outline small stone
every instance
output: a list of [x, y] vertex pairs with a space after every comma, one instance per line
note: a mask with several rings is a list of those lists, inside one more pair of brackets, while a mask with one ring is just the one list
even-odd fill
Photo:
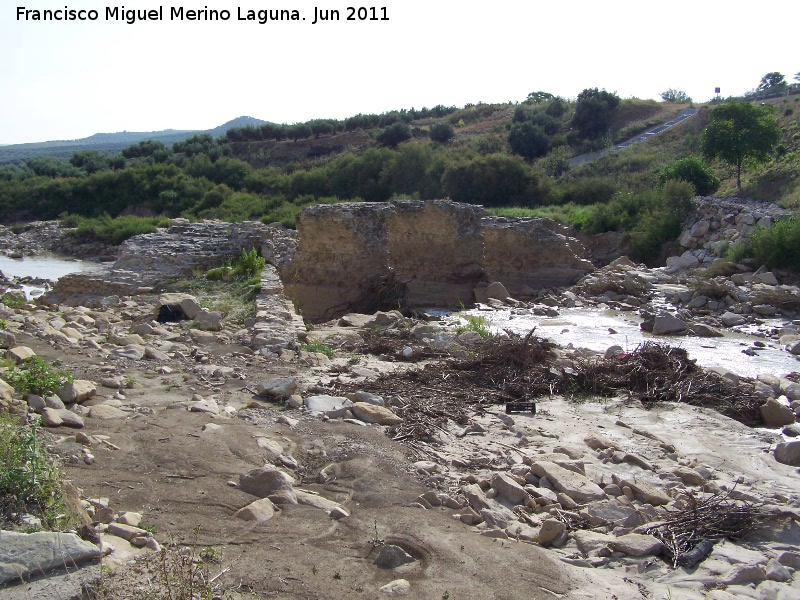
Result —
[[541, 546], [549, 546], [560, 534], [566, 530], [565, 526], [561, 521], [554, 519], [549, 519], [543, 522], [539, 531], [538, 541]]
[[336, 520], [349, 517], [350, 513], [342, 506], [337, 506], [332, 508], [329, 514], [330, 517]]
[[269, 397], [277, 399], [286, 399], [292, 396], [298, 387], [296, 378], [291, 377], [272, 379], [259, 383], [256, 389], [257, 395], [264, 397]]
[[404, 579], [396, 579], [379, 588], [380, 593], [391, 595], [408, 595], [411, 589], [410, 583]]
[[357, 402], [352, 405], [351, 410], [356, 417], [368, 423], [376, 423], [380, 425], [393, 425], [401, 423], [403, 419], [399, 417], [389, 409], [384, 407], [364, 402]]
[[263, 498], [253, 502], [235, 512], [233, 517], [248, 521], [264, 522], [272, 518], [275, 514], [276, 509], [272, 501], [267, 498]]

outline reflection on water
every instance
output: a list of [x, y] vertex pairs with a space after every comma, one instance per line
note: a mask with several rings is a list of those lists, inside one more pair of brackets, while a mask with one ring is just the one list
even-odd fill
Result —
[[70, 273], [94, 270], [99, 269], [99, 264], [66, 258], [58, 255], [46, 253], [40, 255], [18, 259], [12, 259], [6, 256], [0, 255], [0, 270], [16, 277], [22, 277], [26, 276], [54, 281], [63, 276]]
[[[0, 271], [18, 278], [27, 277], [48, 280], [53, 282], [63, 276], [71, 273], [95, 270], [101, 267], [96, 263], [77, 260], [50, 253], [46, 253], [35, 256], [18, 259], [13, 259], [0, 254]], [[24, 284], [20, 286], [27, 298], [34, 298], [42, 294], [45, 290], [41, 286]]]
[[[687, 349], [690, 357], [706, 368], [721, 367], [742, 376], [754, 377], [762, 373], [784, 375], [800, 369], [798, 359], [781, 348], [777, 341], [725, 331], [725, 338], [701, 338], [690, 336], [654, 336], [641, 330], [639, 326], [641, 320], [636, 313], [626, 313], [609, 310], [601, 311], [576, 308], [561, 310], [558, 318], [541, 317], [530, 314], [515, 314], [509, 309], [467, 311], [469, 314], [485, 316], [490, 322], [492, 330], [499, 333], [507, 329], [516, 333], [525, 334], [535, 327], [538, 335], [551, 340], [562, 346], [572, 343], [576, 347], [585, 347], [597, 351], [604, 351], [611, 345], [619, 345], [629, 352], [644, 342], [651, 340]], [[766, 344], [766, 348], [754, 348], [752, 343], [758, 339]], [[752, 356], [741, 353], [746, 347], [754, 350], [756, 354]]]

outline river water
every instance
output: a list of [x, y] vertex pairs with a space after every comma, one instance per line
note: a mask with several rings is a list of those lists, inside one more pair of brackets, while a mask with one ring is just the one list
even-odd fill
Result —
[[[91, 262], [78, 260], [50, 253], [44, 253], [36, 256], [26, 257], [19, 259], [13, 259], [0, 254], [0, 271], [18, 278], [27, 277], [54, 282], [59, 278], [70, 273], [96, 270], [100, 268], [99, 264]], [[26, 284], [21, 286], [28, 298], [36, 297], [44, 292], [44, 285]]]
[[[745, 377], [753, 377], [765, 373], [781, 376], [800, 369], [800, 361], [780, 346], [777, 341], [724, 330], [724, 338], [702, 338], [691, 336], [654, 336], [640, 329], [641, 318], [634, 312], [578, 308], [559, 309], [559, 316], [555, 318], [541, 317], [510, 309], [470, 310], [465, 313], [486, 318], [490, 323], [490, 329], [497, 334], [506, 330], [525, 335], [535, 326], [536, 334], [563, 346], [583, 347], [603, 352], [612, 345], [619, 345], [626, 351], [632, 351], [647, 340], [687, 349], [690, 357], [697, 360], [698, 364], [707, 368], [719, 367]], [[758, 348], [753, 345], [755, 341], [764, 342], [765, 348]], [[448, 315], [447, 320], [458, 320], [457, 313]], [[744, 349], [749, 349], [754, 355], [743, 354]]]

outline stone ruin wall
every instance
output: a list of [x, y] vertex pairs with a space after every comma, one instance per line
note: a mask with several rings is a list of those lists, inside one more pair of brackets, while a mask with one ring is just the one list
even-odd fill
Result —
[[[495, 280], [502, 282], [513, 296], [525, 296], [543, 288], [569, 286], [593, 267], [584, 257], [583, 245], [569, 235], [570, 229], [547, 219], [515, 219], [487, 217], [480, 206], [442, 200], [381, 203], [346, 203], [310, 206], [299, 215], [297, 232], [253, 222], [231, 224], [216, 221], [193, 223], [177, 218], [167, 230], [133, 237], [122, 245], [117, 262], [101, 271], [74, 274], [60, 278], [46, 300], [62, 304], [97, 306], [121, 296], [157, 292], [168, 278], [184, 277], [222, 265], [227, 259], [236, 257], [243, 248], [257, 247], [275, 273], [280, 275], [280, 286], [270, 285], [269, 293], [290, 298], [306, 320], [317, 323], [350, 312], [369, 312], [398, 306], [455, 308], [475, 302], [475, 288]], [[275, 337], [266, 331], [262, 337]]]
[[584, 250], [580, 242], [568, 236], [569, 229], [547, 219], [511, 219], [486, 217], [482, 207], [443, 200], [429, 201], [401, 201], [389, 203], [349, 203], [315, 206], [304, 210], [298, 220], [299, 243], [295, 255], [281, 271], [286, 290], [306, 319], [312, 322], [324, 321], [348, 312], [366, 312], [379, 308], [378, 296], [393, 282], [405, 284], [404, 305], [411, 307], [436, 307], [457, 308], [475, 302], [474, 289], [491, 281], [501, 281], [513, 295], [523, 295], [544, 288], [570, 285], [594, 267], [582, 258]]

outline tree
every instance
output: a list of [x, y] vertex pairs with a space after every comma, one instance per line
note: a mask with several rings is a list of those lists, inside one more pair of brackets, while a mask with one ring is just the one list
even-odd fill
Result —
[[773, 92], [779, 92], [785, 90], [788, 86], [784, 75], [778, 72], [771, 72], [763, 76], [758, 87], [756, 88], [758, 92], [770, 93]]
[[669, 88], [669, 89], [661, 93], [660, 96], [664, 102], [675, 103], [690, 103], [692, 100], [685, 91]]
[[589, 88], [584, 90], [578, 95], [575, 112], [572, 122], [582, 138], [596, 139], [602, 136], [609, 129], [611, 113], [619, 104], [620, 99], [616, 94], [594, 88]]
[[410, 127], [406, 124], [402, 122], [396, 122], [386, 127], [376, 136], [376, 140], [383, 146], [394, 147], [400, 143], [411, 139], [412, 135]]
[[449, 122], [443, 121], [431, 125], [430, 130], [430, 138], [434, 141], [445, 144], [455, 135], [453, 126]]
[[531, 121], [526, 121], [521, 123], [514, 123], [511, 128], [508, 137], [508, 143], [514, 153], [519, 155], [526, 159], [530, 160], [546, 154], [549, 147], [549, 139], [543, 128], [535, 124]]
[[706, 196], [716, 191], [720, 184], [719, 179], [711, 168], [699, 158], [695, 156], [687, 156], [671, 163], [664, 168], [660, 175], [660, 180], [662, 184], [669, 180], [682, 180], [691, 183], [694, 187], [697, 194], [702, 196]]
[[741, 170], [745, 163], [756, 165], [767, 161], [780, 139], [780, 127], [773, 115], [774, 109], [771, 105], [758, 105], [748, 102], [730, 100], [713, 109], [709, 116], [710, 122], [704, 131], [701, 146], [701, 152], [708, 159], [718, 158], [736, 168], [737, 176], [737, 189], [741, 190]]

